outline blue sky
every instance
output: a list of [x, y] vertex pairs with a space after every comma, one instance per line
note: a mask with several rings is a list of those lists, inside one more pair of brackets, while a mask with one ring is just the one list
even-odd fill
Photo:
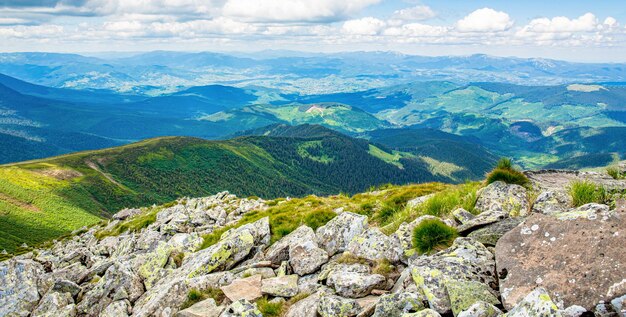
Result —
[[267, 49], [280, 49], [327, 52], [365, 50], [388, 50], [421, 55], [465, 55], [479, 53], [503, 56], [540, 57], [579, 61], [626, 62], [626, 6], [623, 1], [613, 0], [586, 1], [538, 0], [513, 1], [507, 0], [196, 0], [0, 0], [0, 51], [46, 51], [79, 52], [167, 50], [253, 51]]

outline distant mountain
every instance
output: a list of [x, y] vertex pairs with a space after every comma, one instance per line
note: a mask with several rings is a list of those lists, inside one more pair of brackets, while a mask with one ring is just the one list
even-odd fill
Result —
[[322, 54], [264, 52], [244, 54], [230, 54], [206, 52], [193, 53], [158, 51], [120, 58], [99, 58], [68, 54], [38, 53], [0, 53], [0, 72], [30, 82], [59, 88], [106, 89], [129, 93], [158, 93], [169, 92], [185, 87], [219, 84], [239, 86], [256, 85], [306, 95], [313, 94], [346, 93], [420, 81], [447, 81], [467, 83], [480, 81], [538, 85], [555, 85], [574, 82], [626, 82], [626, 64], [597, 63], [593, 64], [575, 63], [543, 59], [508, 58], [483, 55], [430, 57], [408, 55], [391, 52], [357, 52]]
[[392, 151], [364, 140], [352, 138], [320, 126], [306, 125], [296, 127], [276, 126], [270, 127], [270, 136], [246, 136], [224, 141], [213, 141], [184, 137], [157, 138], [115, 148], [71, 154], [42, 160], [0, 166], [0, 206], [9, 213], [0, 213], [0, 246], [14, 248], [23, 242], [36, 243], [61, 235], [81, 226], [91, 224], [122, 208], [167, 202], [183, 196], [203, 196], [226, 190], [241, 196], [256, 195], [264, 197], [303, 196], [308, 194], [355, 193], [372, 186], [391, 182], [398, 184], [435, 181], [458, 182], [456, 171], [471, 170], [473, 175], [481, 175], [485, 172], [474, 166], [460, 166], [426, 157]]
[[306, 124], [319, 124], [338, 131], [348, 133], [358, 133], [392, 126], [388, 122], [381, 120], [370, 114], [362, 110], [355, 107], [343, 104], [333, 103], [319, 103], [317, 104], [295, 104], [273, 105], [257, 105], [225, 111], [202, 117], [201, 120], [207, 121], [233, 127], [236, 126], [241, 130], [252, 129], [275, 123], [284, 123], [293, 125]]

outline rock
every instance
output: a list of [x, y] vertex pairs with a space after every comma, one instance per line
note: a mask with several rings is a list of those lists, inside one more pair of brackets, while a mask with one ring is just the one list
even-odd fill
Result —
[[141, 213], [141, 211], [142, 210], [133, 208], [134, 209], [130, 209], [126, 208], [128, 209], [123, 209], [115, 214], [113, 215], [112, 219], [119, 220], [124, 220], [133, 216], [137, 215]]
[[469, 220], [457, 227], [458, 232], [462, 234], [469, 232], [476, 229], [493, 223], [498, 222], [506, 218], [507, 218], [507, 214], [500, 211], [488, 210], [490, 211], [483, 212], [478, 215], [470, 220]]
[[562, 315], [544, 288], [537, 288], [526, 296], [504, 316], [509, 317], [526, 317], [530, 316], [537, 317], [562, 317]]
[[269, 267], [263, 267], [255, 268], [257, 267], [252, 267], [247, 269], [246, 269], [237, 275], [239, 277], [248, 277], [256, 275], [260, 275], [263, 278], [267, 278], [276, 277], [274, 270]]
[[455, 281], [455, 282], [446, 282], [446, 288], [451, 305], [452, 310], [454, 315], [457, 316], [460, 312], [469, 308], [474, 304], [478, 302], [485, 302], [494, 305], [499, 305], [500, 303], [497, 297], [492, 294], [493, 290], [488, 286], [480, 282], [472, 281]]
[[298, 294], [298, 275], [288, 275], [286, 276], [278, 277], [266, 279], [262, 280], [261, 287], [261, 293], [266, 294], [273, 296], [288, 297], [292, 297]]
[[347, 299], [339, 296], [333, 295], [325, 295], [327, 296], [322, 296], [319, 302], [317, 310], [319, 314], [323, 317], [354, 317], [360, 312], [361, 308], [355, 300], [351, 299]]
[[348, 245], [353, 238], [366, 230], [368, 226], [367, 222], [367, 218], [368, 217], [349, 212], [343, 212], [331, 220], [325, 225], [318, 228], [316, 232], [317, 239], [321, 248], [327, 251], [328, 255], [331, 256], [339, 252], [345, 251]]
[[402, 223], [397, 230], [391, 237], [398, 240], [403, 250], [408, 250], [413, 249], [412, 239], [413, 231], [422, 221], [430, 219], [434, 219], [441, 220], [440, 218], [433, 216], [429, 215], [425, 215], [417, 218], [410, 223]]
[[385, 259], [393, 263], [399, 262], [403, 252], [402, 248], [399, 241], [382, 233], [379, 228], [370, 228], [353, 238], [348, 245], [347, 250], [351, 253], [358, 257], [364, 258], [373, 261], [383, 260]]
[[313, 293], [317, 292], [318, 288], [321, 286], [318, 282], [319, 278], [319, 273], [314, 273], [316, 274], [312, 274], [300, 277], [298, 281], [298, 285], [299, 293], [313, 294]]
[[573, 305], [561, 311], [561, 314], [565, 317], [582, 317], [587, 311], [584, 307]]
[[392, 317], [399, 316], [404, 313], [417, 312], [426, 308], [424, 305], [424, 299], [413, 293], [404, 292], [402, 293], [389, 294], [381, 296], [377, 304], [376, 304], [374, 313], [371, 317]]
[[527, 198], [527, 192], [525, 188], [521, 186], [512, 184], [507, 184], [501, 181], [496, 181], [483, 188], [479, 194], [475, 207], [478, 210], [482, 213], [487, 212], [491, 212], [500, 213], [511, 217], [524, 216], [528, 214], [529, 208]]
[[584, 218], [590, 220], [594, 220], [599, 219], [605, 221], [614, 215], [614, 212], [610, 211], [609, 206], [601, 204], [589, 203], [574, 209], [562, 213], [554, 214], [555, 217], [561, 220], [572, 220]]
[[459, 313], [456, 317], [495, 317], [500, 316], [503, 314], [501, 310], [489, 303], [482, 301], [478, 301], [465, 310]]
[[532, 212], [539, 213], [548, 214], [552, 214], [559, 213], [567, 211], [568, 207], [572, 204], [572, 197], [564, 192], [551, 191], [547, 190], [540, 193], [534, 203], [532, 207]]
[[625, 271], [621, 264], [626, 263], [626, 252], [614, 246], [626, 245], [626, 212], [616, 212], [610, 216], [604, 214], [604, 208], [593, 207], [575, 211], [581, 217], [559, 217], [560, 214], [552, 215], [533, 214], [523, 223], [503, 236], [498, 242], [496, 248], [496, 258], [504, 307], [510, 309], [526, 295], [538, 287], [543, 287], [556, 301], [564, 306], [579, 305], [591, 311], [598, 302], [608, 302], [618, 295], [626, 294]]
[[71, 293], [50, 292], [45, 294], [38, 305], [30, 316], [33, 317], [71, 317], [76, 316], [76, 309]]
[[110, 303], [104, 310], [99, 317], [128, 317], [132, 310], [130, 302], [127, 300], [120, 300]]
[[208, 299], [204, 300], [195, 304], [188, 308], [178, 312], [176, 316], [179, 317], [219, 317], [222, 312], [224, 311], [224, 307], [218, 306], [213, 298]]
[[287, 312], [285, 317], [317, 317], [317, 309], [319, 305], [320, 299], [320, 294], [315, 293], [297, 302], [290, 306]]
[[219, 270], [227, 270], [233, 267], [247, 256], [252, 250], [255, 245], [266, 245], [269, 241], [269, 225], [268, 218], [264, 218], [253, 223], [225, 232], [218, 243], [206, 249], [196, 252], [184, 261], [182, 266], [184, 270], [189, 271], [188, 277], [192, 277], [210, 273]]
[[112, 301], [126, 299], [133, 302], [141, 296], [144, 291], [143, 284], [140, 277], [134, 273], [128, 262], [117, 262], [108, 268], [104, 275], [90, 291], [86, 292], [82, 300], [77, 306], [77, 310], [79, 314], [96, 315], [109, 305]]
[[468, 236], [469, 237], [481, 243], [486, 246], [495, 246], [497, 242], [503, 235], [512, 230], [520, 224], [524, 220], [520, 217], [515, 218], [507, 218], [503, 220], [490, 224], [484, 227], [471, 232]]
[[462, 208], [455, 209], [457, 210], [452, 211], [452, 214], [456, 220], [463, 224], [470, 221], [475, 218], [475, 215]]
[[599, 303], [595, 308], [593, 312], [596, 317], [616, 317], [620, 316], [618, 314], [610, 304], [606, 303]]
[[428, 194], [430, 195], [426, 195], [415, 198], [408, 201], [407, 202], [406, 207], [409, 208], [414, 208], [422, 204], [429, 199], [435, 195], [433, 194]]
[[384, 287], [386, 280], [384, 276], [377, 274], [367, 274], [355, 272], [335, 271], [328, 276], [327, 285], [335, 288], [336, 292], [343, 297], [356, 298], [363, 297], [370, 294], [371, 291], [375, 288]]
[[314, 243], [317, 248], [317, 240], [314, 230], [307, 226], [301, 226], [269, 247], [265, 254], [265, 259], [270, 261], [274, 264], [278, 265], [283, 261], [289, 261], [290, 246], [297, 246], [308, 243]]
[[377, 303], [380, 296], [370, 295], [369, 296], [363, 297], [356, 299], [357, 303], [360, 307], [360, 311], [357, 317], [369, 317], [374, 313], [376, 304]]
[[252, 304], [244, 299], [234, 302], [224, 310], [220, 317], [263, 317], [262, 313], [257, 309], [256, 304]]
[[611, 301], [611, 304], [616, 312], [618, 313], [620, 317], [625, 317], [626, 315], [626, 294], [624, 295], [616, 298]]
[[493, 254], [483, 245], [469, 238], [457, 238], [451, 247], [434, 255], [415, 258], [410, 264], [413, 280], [419, 291], [425, 295], [431, 308], [442, 314], [449, 313], [452, 309], [451, 299], [448, 293], [448, 288], [454, 292], [461, 291], [468, 288], [473, 290], [474, 284], [466, 284], [472, 281], [486, 285], [485, 291], [488, 288], [494, 289], [498, 286], [495, 277], [495, 263]]
[[9, 260], [4, 262], [0, 262], [0, 316], [28, 316], [29, 314], [37, 304], [40, 298], [37, 287], [37, 279], [44, 271], [43, 266], [40, 264], [31, 260]]
[[72, 297], [76, 297], [81, 290], [81, 287], [79, 286], [75, 283], [71, 281], [65, 280], [57, 280], [53, 286], [52, 291], [60, 292], [65, 293], [70, 293]]
[[289, 250], [289, 263], [294, 273], [301, 276], [316, 272], [321, 266], [327, 262], [329, 257], [326, 251], [317, 247], [317, 243], [313, 241], [307, 241], [309, 242], [292, 245]]
[[225, 296], [233, 302], [235, 302], [241, 299], [245, 299], [251, 302], [255, 301], [262, 296], [261, 291], [261, 275], [255, 275], [247, 278], [239, 279], [234, 280], [231, 284], [221, 287], [221, 290], [224, 292]]
[[402, 317], [441, 317], [441, 316], [437, 311], [430, 309], [427, 309], [414, 313], [403, 314]]

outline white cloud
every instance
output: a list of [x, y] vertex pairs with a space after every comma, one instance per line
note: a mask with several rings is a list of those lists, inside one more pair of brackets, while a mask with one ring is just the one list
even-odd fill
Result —
[[377, 35], [383, 30], [386, 25], [384, 21], [371, 17], [366, 17], [359, 19], [346, 21], [343, 25], [342, 30], [343, 34], [354, 35]]
[[416, 6], [395, 11], [391, 17], [391, 19], [395, 20], [408, 21], [417, 21], [426, 20], [432, 18], [436, 16], [435, 12], [429, 7], [424, 5], [418, 5]]
[[334, 0], [234, 0], [228, 0], [223, 8], [223, 14], [227, 16], [242, 18], [250, 21], [263, 22], [277, 21], [288, 22], [305, 22], [336, 21], [357, 13], [361, 10], [371, 5], [379, 3], [382, 0], [344, 0], [340, 1]]
[[482, 8], [471, 13], [456, 23], [457, 30], [461, 32], [496, 32], [508, 30], [513, 26], [514, 22], [507, 13], [494, 10], [490, 8]]
[[587, 13], [575, 19], [571, 19], [562, 16], [551, 18], [553, 19], [545, 18], [533, 19], [530, 23], [522, 28], [522, 33], [551, 33], [574, 32], [591, 32], [595, 30], [598, 24], [598, 21], [595, 15], [591, 13]]
[[396, 36], [417, 38], [426, 37], [443, 37], [448, 33], [449, 29], [448, 27], [425, 25], [427, 24], [414, 23], [410, 23], [397, 27], [392, 27], [388, 28], [384, 31], [384, 35], [391, 36]]

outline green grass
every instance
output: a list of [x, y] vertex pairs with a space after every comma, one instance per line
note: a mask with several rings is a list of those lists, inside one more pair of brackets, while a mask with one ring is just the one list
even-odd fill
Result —
[[606, 170], [607, 174], [611, 176], [613, 179], [620, 180], [626, 178], [626, 174], [625, 173], [621, 173], [620, 170], [616, 167], [608, 167]]
[[[340, 208], [344, 210], [366, 215], [370, 217], [370, 223], [376, 225], [385, 224], [393, 219], [394, 213], [404, 209], [408, 200], [445, 189], [448, 185], [437, 183], [420, 184], [399, 186], [387, 186], [382, 190], [357, 194], [352, 196], [346, 195], [339, 195], [320, 197], [313, 195], [301, 198], [295, 198], [288, 200], [280, 199], [268, 202], [271, 207], [264, 211], [260, 210], [246, 213], [236, 225], [220, 228], [209, 234], [203, 236], [204, 240], [201, 248], [206, 248], [213, 245], [219, 241], [222, 234], [228, 230], [253, 222], [265, 217], [269, 217], [272, 243], [280, 239], [302, 225], [307, 225], [315, 230], [329, 221], [336, 216], [335, 209]], [[364, 205], [377, 206], [366, 210], [362, 209]]]
[[458, 234], [456, 230], [437, 219], [428, 219], [421, 222], [413, 231], [413, 245], [420, 254], [427, 254], [447, 248], [451, 245]]
[[486, 182], [488, 185], [496, 181], [502, 181], [508, 184], [514, 184], [522, 186], [528, 186], [530, 182], [528, 178], [521, 172], [513, 168], [511, 160], [507, 158], [501, 158], [498, 162], [496, 168], [487, 175]]
[[144, 228], [148, 227], [148, 226], [156, 221], [157, 213], [163, 209], [166, 205], [158, 207], [154, 207], [144, 211], [140, 214], [123, 221], [119, 223], [115, 226], [109, 230], [98, 231], [95, 235], [99, 240], [108, 236], [116, 236], [121, 234], [125, 232], [137, 232]]
[[584, 180], [586, 181], [575, 181], [570, 184], [569, 189], [569, 194], [571, 195], [574, 207], [578, 207], [590, 203], [598, 203], [602, 204], [609, 203], [609, 199], [607, 191], [601, 186], [599, 186], [592, 182]]
[[265, 296], [256, 301], [257, 307], [264, 317], [280, 317], [283, 312], [283, 307], [285, 304], [285, 302], [273, 303]]
[[180, 310], [185, 309], [197, 303], [209, 298], [213, 298], [218, 306], [224, 301], [225, 297], [226, 298], [223, 292], [218, 288], [209, 288], [202, 290], [196, 289], [192, 289], [188, 292], [186, 301], [181, 305]]

